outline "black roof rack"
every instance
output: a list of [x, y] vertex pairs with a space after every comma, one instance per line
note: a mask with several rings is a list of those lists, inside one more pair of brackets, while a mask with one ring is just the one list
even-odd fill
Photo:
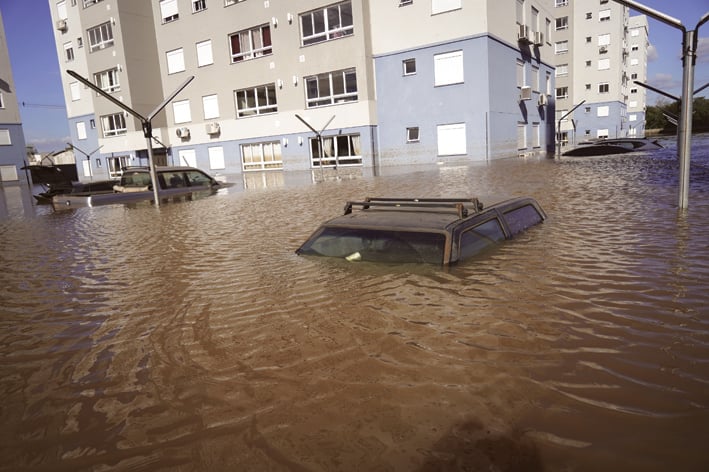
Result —
[[454, 212], [460, 218], [467, 217], [471, 209], [473, 213], [481, 211], [483, 207], [482, 203], [476, 198], [395, 198], [373, 197], [368, 197], [363, 201], [348, 201], [345, 206], [344, 211], [344, 215], [351, 214], [354, 206], [359, 206], [364, 210], [374, 207], [389, 207], [412, 208], [424, 209], [430, 212]]

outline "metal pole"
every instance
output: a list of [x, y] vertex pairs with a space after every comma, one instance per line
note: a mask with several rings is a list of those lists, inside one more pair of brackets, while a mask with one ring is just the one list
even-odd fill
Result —
[[696, 54], [695, 40], [696, 30], [684, 31], [683, 52], [683, 75], [682, 96], [678, 137], [678, 146], [680, 165], [679, 194], [679, 201], [678, 205], [680, 209], [686, 209], [688, 206], [689, 190], [689, 177], [691, 153], [692, 114], [693, 106], [694, 69]]
[[158, 189], [159, 184], [157, 178], [156, 168], [153, 156], [152, 141], [152, 126], [151, 121], [143, 121], [142, 126], [146, 142], [147, 149], [150, 175], [153, 188], [153, 193], [155, 206], [159, 208], [160, 204]]

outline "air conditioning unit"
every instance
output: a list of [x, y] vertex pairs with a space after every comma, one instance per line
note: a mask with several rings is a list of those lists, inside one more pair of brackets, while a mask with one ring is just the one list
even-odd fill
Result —
[[530, 37], [529, 26], [523, 24], [519, 24], [518, 27], [518, 41], [522, 43], [530, 43]]
[[607, 46], [600, 46], [599, 48], [599, 52], [600, 54], [604, 54], [608, 52], [608, 50]]
[[543, 93], [541, 93], [538, 98], [538, 105], [541, 106], [547, 105], [547, 95]]
[[56, 26], [57, 30], [64, 32], [67, 31], [68, 28], [67, 21], [66, 19], [61, 19], [56, 22]]
[[526, 100], [531, 100], [532, 96], [532, 90], [531, 86], [522, 86], [520, 90], [520, 99], [521, 101]]
[[206, 126], [206, 132], [211, 135], [214, 134], [218, 134], [220, 131], [220, 127], [219, 123], [215, 122], [211, 123], [207, 123]]
[[538, 31], [534, 33], [534, 43], [536, 46], [540, 46], [544, 44], [544, 33], [540, 31]]
[[190, 137], [190, 130], [185, 127], [181, 127], [183, 128], [179, 128], [176, 130], [176, 134], [179, 138], [186, 139]]

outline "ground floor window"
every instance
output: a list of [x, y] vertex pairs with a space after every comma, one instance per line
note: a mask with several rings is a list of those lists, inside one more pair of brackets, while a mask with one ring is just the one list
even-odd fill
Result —
[[362, 165], [361, 147], [359, 134], [353, 134], [351, 135], [343, 135], [322, 137], [322, 150], [318, 138], [310, 138], [311, 160], [313, 167], [324, 167], [350, 165]]
[[249, 144], [245, 144], [241, 146], [242, 164], [243, 171], [256, 170], [270, 170], [283, 168], [283, 163], [281, 149], [281, 145], [279, 141], [270, 142]]
[[527, 147], [527, 131], [525, 123], [517, 123], [517, 150], [525, 150]]
[[112, 178], [119, 178], [122, 174], [122, 169], [128, 166], [129, 162], [129, 156], [119, 156], [117, 157], [108, 157], [107, 160], [109, 175]]
[[465, 155], [467, 152], [466, 125], [465, 123], [455, 123], [457, 124], [439, 125], [437, 127], [437, 154], [440, 156], [455, 155]]

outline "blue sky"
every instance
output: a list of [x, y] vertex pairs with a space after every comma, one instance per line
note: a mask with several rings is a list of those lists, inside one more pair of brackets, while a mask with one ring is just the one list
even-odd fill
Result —
[[[53, 29], [47, 0], [0, 0], [0, 8], [3, 18], [26, 141], [42, 152], [62, 149], [69, 140], [69, 135], [55, 46], [53, 42]], [[675, 95], [680, 95], [682, 79], [681, 44], [682, 36], [680, 30], [650, 19], [650, 40], [652, 44], [647, 83]], [[694, 29], [698, 21], [709, 9], [709, 0], [639, 0], [640, 3], [680, 20], [689, 30]], [[699, 32], [699, 55], [696, 66], [695, 89], [709, 82], [709, 23], [705, 23]], [[660, 96], [649, 91], [648, 103], [653, 105]], [[699, 95], [709, 98], [709, 87]]]

